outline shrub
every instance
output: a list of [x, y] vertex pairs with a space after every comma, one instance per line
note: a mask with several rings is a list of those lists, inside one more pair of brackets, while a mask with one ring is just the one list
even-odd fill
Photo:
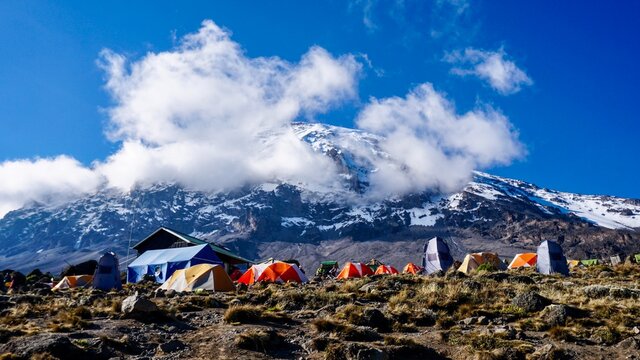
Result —
[[226, 311], [224, 315], [224, 321], [228, 323], [257, 323], [261, 321], [263, 312], [262, 308], [256, 306], [248, 305], [241, 305], [229, 307]]
[[285, 341], [275, 330], [248, 330], [236, 337], [235, 342], [238, 347], [249, 350], [265, 352], [272, 350], [280, 346]]

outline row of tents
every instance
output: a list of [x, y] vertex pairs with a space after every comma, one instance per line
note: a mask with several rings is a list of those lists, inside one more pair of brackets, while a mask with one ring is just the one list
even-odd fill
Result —
[[[466, 255], [461, 266], [457, 269], [462, 272], [468, 273], [478, 268], [483, 264], [487, 264], [497, 270], [513, 269], [524, 267], [535, 267], [538, 272], [544, 274], [556, 274], [569, 275], [569, 268], [567, 260], [560, 245], [556, 241], [548, 240], [542, 242], [538, 247], [536, 253], [529, 253], [517, 254], [508, 266], [501, 261], [496, 253], [474, 253]], [[449, 247], [443, 239], [436, 237], [425, 244], [424, 251], [423, 264], [424, 270], [428, 275], [439, 271], [447, 271], [454, 263]]]
[[[127, 266], [126, 277], [128, 283], [136, 283], [145, 279], [154, 281], [161, 285], [160, 290], [192, 291], [198, 289], [218, 291], [230, 291], [235, 289], [234, 280], [241, 284], [250, 285], [261, 282], [307, 282], [308, 278], [296, 263], [272, 260], [252, 265], [243, 273], [236, 268], [231, 278], [228, 263], [224, 263], [209, 244], [199, 244], [192, 240], [193, 243], [177, 243], [183, 246], [160, 249], [151, 249], [143, 252]], [[456, 270], [468, 274], [482, 267], [500, 270], [533, 267], [539, 272], [545, 274], [560, 274], [567, 275], [570, 267], [597, 264], [598, 260], [584, 260], [580, 262], [567, 261], [558, 242], [547, 240], [538, 246], [536, 253], [518, 253], [508, 265], [499, 259], [498, 254], [485, 252], [467, 254]], [[62, 289], [81, 286], [91, 286], [105, 290], [122, 288], [117, 257], [112, 253], [106, 253], [100, 260], [93, 275], [68, 276], [63, 279], [53, 289]], [[410, 262], [403, 268], [402, 273], [421, 274], [432, 274], [439, 271], [447, 271], [455, 264], [448, 245], [443, 239], [436, 237], [425, 243], [421, 267]], [[324, 267], [331, 269], [330, 276], [339, 279], [356, 278], [380, 274], [396, 274], [401, 273], [392, 266], [378, 263], [368, 264], [348, 261], [341, 269], [335, 261], [322, 262], [319, 271]]]

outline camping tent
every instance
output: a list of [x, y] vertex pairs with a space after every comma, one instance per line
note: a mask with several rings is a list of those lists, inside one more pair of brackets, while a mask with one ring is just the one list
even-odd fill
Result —
[[454, 261], [450, 253], [450, 249], [444, 240], [438, 237], [433, 237], [424, 247], [423, 266], [426, 273], [431, 274], [438, 271], [445, 271], [450, 267], [451, 267]]
[[564, 255], [561, 247], [556, 241], [547, 240], [540, 244], [537, 249], [537, 259], [536, 268], [539, 273], [546, 274], [558, 273], [565, 275], [569, 275], [569, 270], [567, 265], [567, 261]]
[[581, 263], [581, 261], [579, 260], [567, 260], [567, 264], [569, 268], [573, 268], [578, 267]]
[[515, 255], [514, 259], [511, 262], [508, 267], [508, 269], [523, 268], [532, 267], [536, 265], [537, 257], [537, 253], [520, 253]]
[[280, 261], [274, 261], [272, 262], [262, 263], [251, 266], [238, 280], [239, 283], [250, 285], [259, 282], [275, 282], [279, 283], [290, 282], [296, 282], [301, 283], [308, 282], [306, 275], [301, 271], [297, 265]]
[[404, 267], [402, 272], [405, 273], [416, 274], [420, 274], [423, 270], [423, 268], [414, 264], [410, 262]]
[[640, 263], [640, 254], [636, 254], [634, 255], [635, 261], [636, 263]]
[[392, 266], [388, 265], [379, 265], [376, 270], [374, 274], [378, 275], [381, 274], [397, 274], [399, 273], [397, 269]]
[[373, 271], [364, 263], [355, 263], [347, 262], [343, 267], [339, 274], [337, 275], [336, 279], [360, 278], [365, 276], [374, 275]]
[[493, 253], [472, 253], [466, 255], [461, 265], [458, 269], [458, 271], [468, 274], [477, 269], [481, 265], [487, 263], [492, 265], [495, 269], [500, 270], [505, 270], [506, 268], [505, 264], [500, 260], [497, 254]]
[[122, 289], [122, 282], [120, 277], [119, 262], [114, 252], [106, 252], [99, 260], [93, 278], [93, 287], [105, 291], [113, 289], [119, 290]]
[[600, 264], [598, 259], [584, 259], [586, 260], [581, 260], [580, 263], [584, 266], [591, 266]]
[[207, 243], [202, 245], [156, 250], [148, 250], [135, 259], [128, 267], [127, 282], [134, 283], [142, 280], [145, 275], [155, 276], [156, 282], [163, 283], [177, 270], [204, 263], [213, 264], [222, 264], [222, 262]]
[[77, 275], [73, 276], [66, 276], [51, 289], [54, 290], [60, 290], [78, 287], [87, 287], [91, 284], [93, 277], [92, 275]]
[[178, 292], [187, 291], [192, 291], [200, 289], [222, 292], [235, 290], [232, 280], [226, 273], [223, 266], [207, 264], [200, 264], [184, 269], [176, 270], [166, 282], [159, 287], [159, 289], [168, 290], [174, 290]]

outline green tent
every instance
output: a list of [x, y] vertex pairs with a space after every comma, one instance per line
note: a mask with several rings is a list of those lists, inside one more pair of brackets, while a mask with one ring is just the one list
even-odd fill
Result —
[[586, 259], [584, 260], [580, 260], [580, 263], [584, 266], [591, 266], [600, 264], [598, 259]]
[[635, 254], [634, 257], [636, 262], [639, 263], [640, 263], [640, 254]]
[[316, 272], [316, 276], [326, 276], [333, 270], [337, 271], [339, 267], [337, 261], [322, 261], [319, 268], [318, 268]]

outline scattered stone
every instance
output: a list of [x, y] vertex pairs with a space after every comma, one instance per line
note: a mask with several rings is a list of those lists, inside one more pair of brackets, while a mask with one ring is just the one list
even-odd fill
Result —
[[72, 343], [67, 336], [56, 334], [38, 334], [27, 338], [21, 337], [17, 338], [13, 338], [8, 342], [0, 346], [0, 353], [11, 353], [23, 358], [31, 358], [37, 355], [42, 356], [48, 354], [56, 358], [66, 359], [83, 358], [89, 358], [87, 353], [82, 349]]
[[464, 280], [462, 284], [466, 289], [473, 291], [479, 291], [482, 287], [482, 286], [479, 282], [472, 280]]
[[512, 275], [508, 280], [513, 283], [518, 283], [530, 285], [534, 284], [535, 282], [530, 276], [524, 275]]
[[462, 323], [465, 325], [470, 325], [474, 324], [477, 320], [477, 318], [475, 317], [470, 317], [462, 320]]
[[377, 291], [378, 283], [379, 282], [375, 281], [366, 284], [359, 288], [358, 291], [368, 293], [372, 293], [376, 291]]
[[527, 292], [518, 295], [512, 299], [512, 304], [523, 309], [524, 311], [529, 312], [536, 312], [541, 310], [545, 308], [546, 306], [551, 304], [550, 300], [534, 292]]
[[487, 317], [485, 316], [479, 316], [477, 319], [477, 324], [480, 325], [488, 325], [489, 321]]
[[619, 342], [616, 346], [618, 348], [626, 350], [640, 350], [640, 341], [638, 338], [634, 337], [630, 337], [628, 338], [623, 340]]
[[505, 339], [512, 340], [516, 338], [516, 331], [513, 327], [509, 326], [499, 326], [495, 328], [494, 327], [493, 334], [494, 334], [501, 337]]
[[170, 353], [182, 350], [186, 348], [186, 346], [183, 342], [174, 339], [169, 341], [165, 343], [160, 344], [158, 347], [163, 353]]
[[361, 321], [361, 325], [365, 325], [376, 329], [382, 332], [386, 332], [390, 330], [390, 325], [389, 321], [381, 311], [377, 309], [371, 308], [366, 308], [363, 312]]
[[375, 348], [366, 348], [362, 349], [359, 349], [355, 357], [355, 360], [387, 360], [388, 358], [387, 354], [383, 351], [379, 349]]

